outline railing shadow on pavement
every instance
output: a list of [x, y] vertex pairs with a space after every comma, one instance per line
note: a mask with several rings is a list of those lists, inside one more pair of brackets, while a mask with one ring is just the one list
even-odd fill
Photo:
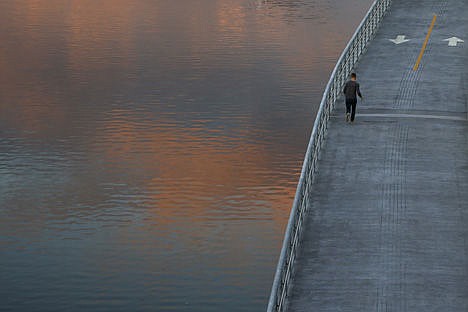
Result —
[[318, 158], [327, 129], [330, 115], [334, 108], [336, 101], [340, 96], [344, 85], [356, 63], [365, 51], [368, 43], [373, 39], [382, 19], [391, 5], [391, 0], [375, 0], [371, 7], [346, 46], [337, 62], [325, 89], [315, 121], [309, 142], [295, 196], [286, 230], [267, 309], [268, 312], [277, 312], [284, 311], [293, 272], [294, 261], [296, 257], [304, 219], [305, 213], [310, 206], [310, 193], [317, 169]]

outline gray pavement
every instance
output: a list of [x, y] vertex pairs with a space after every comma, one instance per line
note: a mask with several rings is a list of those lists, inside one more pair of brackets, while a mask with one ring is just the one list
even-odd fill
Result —
[[[344, 122], [344, 105], [336, 105], [318, 167], [319, 172], [312, 191], [313, 205], [308, 212], [288, 304], [288, 311], [468, 311], [468, 12], [468, 0], [452, 1], [418, 0], [412, 1], [395, 0], [378, 33], [359, 63], [356, 69], [365, 101], [358, 103], [358, 114], [353, 125]], [[419, 69], [412, 70], [435, 12], [437, 19]], [[466, 41], [450, 48], [446, 39], [454, 35]], [[399, 35], [404, 35], [411, 41], [397, 45], [389, 41]]]

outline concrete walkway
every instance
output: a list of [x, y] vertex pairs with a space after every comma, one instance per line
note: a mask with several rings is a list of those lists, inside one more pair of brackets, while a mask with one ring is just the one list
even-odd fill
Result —
[[[360, 311], [398, 311], [425, 312], [432, 311], [455, 312], [468, 311], [468, 0], [451, 1], [421, 0], [394, 0], [391, 8], [375, 38], [356, 69], [365, 101], [359, 104], [355, 125], [344, 122], [344, 109], [338, 104], [332, 118], [319, 165], [319, 173], [312, 192], [313, 204], [308, 213], [288, 304], [288, 311]], [[418, 71], [412, 71], [435, 13], [437, 18]], [[466, 41], [453, 47], [443, 40], [455, 36]], [[405, 35], [410, 41], [396, 45], [387, 39], [395, 39], [397, 35]]]

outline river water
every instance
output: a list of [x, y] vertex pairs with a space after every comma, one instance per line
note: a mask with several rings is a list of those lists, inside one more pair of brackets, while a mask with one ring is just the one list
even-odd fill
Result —
[[263, 311], [266, 307], [283, 236], [309, 136], [324, 87], [337, 58], [372, 2], [368, 0], [1, 0], [0, 5], [0, 311]]

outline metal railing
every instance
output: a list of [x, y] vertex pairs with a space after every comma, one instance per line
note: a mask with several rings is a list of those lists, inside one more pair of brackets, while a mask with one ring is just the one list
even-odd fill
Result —
[[327, 129], [330, 115], [346, 81], [359, 58], [364, 52], [368, 43], [374, 36], [387, 10], [391, 4], [391, 0], [375, 0], [371, 7], [353, 35], [340, 57], [332, 73], [323, 95], [312, 131], [291, 211], [275, 276], [267, 310], [269, 312], [284, 310], [289, 288], [305, 213], [310, 205], [310, 192], [317, 168], [318, 158]]

